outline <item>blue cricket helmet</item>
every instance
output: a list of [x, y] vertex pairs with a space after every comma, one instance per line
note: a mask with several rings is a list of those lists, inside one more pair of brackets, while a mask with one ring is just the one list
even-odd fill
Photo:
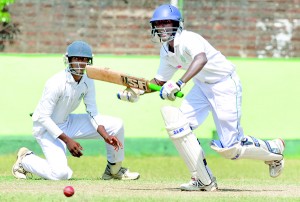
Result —
[[[92, 50], [90, 46], [90, 45], [83, 41], [74, 41], [74, 42], [70, 44], [67, 48], [66, 53], [64, 59], [64, 61], [67, 66], [67, 71], [74, 75], [83, 76], [85, 72], [85, 66], [91, 64], [93, 64], [93, 57]], [[72, 57], [88, 58], [88, 62], [71, 62], [71, 58], [74, 58]]]
[[71, 57], [83, 57], [92, 59], [93, 57], [92, 50], [90, 46], [90, 45], [83, 41], [74, 41], [74, 42], [70, 44], [67, 48], [66, 55], [68, 58]]
[[164, 20], [168, 20], [179, 21], [177, 22], [182, 21], [182, 17], [180, 11], [176, 7], [169, 4], [164, 4], [155, 9], [155, 10], [151, 19], [150, 18], [150, 23], [155, 22], [153, 21]]
[[[177, 32], [181, 32], [183, 29], [183, 19], [180, 12], [176, 7], [169, 4], [164, 4], [155, 9], [155, 10], [151, 19], [150, 18], [151, 30], [152, 42], [156, 43], [158, 42], [162, 43], [163, 42], [168, 42], [174, 39]], [[172, 22], [172, 27], [166, 27], [160, 28], [162, 27], [156, 27], [155, 24], [156, 21], [161, 21], [164, 20], [171, 20]], [[165, 36], [161, 36], [163, 35], [160, 33], [164, 33]], [[172, 28], [172, 31], [170, 31], [170, 28]], [[158, 39], [160, 40], [155, 40]]]

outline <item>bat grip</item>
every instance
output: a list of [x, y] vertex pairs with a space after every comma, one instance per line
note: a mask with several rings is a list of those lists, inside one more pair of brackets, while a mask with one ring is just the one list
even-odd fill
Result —
[[[152, 83], [148, 83], [149, 88], [154, 91], [160, 91], [162, 87], [158, 85]], [[176, 94], [175, 92], [175, 96], [181, 98], [185, 95], [181, 92], [177, 92]]]

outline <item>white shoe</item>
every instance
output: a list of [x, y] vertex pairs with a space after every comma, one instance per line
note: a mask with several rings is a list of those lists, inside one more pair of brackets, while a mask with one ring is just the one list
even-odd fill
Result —
[[101, 179], [106, 180], [116, 179], [121, 180], [135, 180], [139, 178], [140, 176], [140, 174], [136, 172], [130, 172], [129, 169], [122, 167], [120, 169], [117, 174], [111, 174], [109, 165], [108, 164], [105, 170], [104, 174], [103, 174]]
[[[282, 157], [282, 160], [278, 161], [266, 161], [265, 163], [269, 165], [269, 172], [271, 177], [275, 178], [279, 176], [282, 172], [284, 167], [284, 160]], [[273, 141], [277, 146], [277, 148], [272, 152], [282, 155], [285, 148], [285, 144], [283, 140], [281, 139], [277, 139]]]
[[211, 184], [207, 185], [203, 185], [203, 184], [200, 180], [193, 178], [190, 179], [192, 180], [188, 183], [180, 185], [180, 189], [183, 191], [217, 191], [218, 189], [217, 182], [215, 177], [213, 177], [212, 180]]
[[27, 173], [31, 173], [26, 171], [25, 171], [21, 163], [23, 158], [28, 155], [33, 154], [33, 152], [28, 149], [24, 147], [20, 148], [17, 155], [17, 159], [15, 163], [12, 168], [12, 174], [18, 179], [24, 179], [28, 178], [26, 176]]

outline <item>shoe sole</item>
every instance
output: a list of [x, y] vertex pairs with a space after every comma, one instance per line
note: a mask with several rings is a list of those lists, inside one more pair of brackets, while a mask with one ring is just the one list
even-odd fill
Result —
[[140, 175], [136, 176], [138, 177], [132, 178], [122, 178], [118, 180], [136, 180], [140, 178]]
[[101, 179], [104, 180], [113, 180], [111, 179], [116, 180], [136, 180], [140, 178], [140, 175], [139, 175], [135, 178], [122, 178], [114, 177], [110, 175], [103, 174]]
[[115, 177], [115, 178], [111, 176], [106, 176], [104, 177], [103, 175], [101, 179], [104, 180], [125, 180], [123, 181], [130, 180], [136, 180], [140, 178], [140, 175], [135, 178], [121, 178]]
[[[204, 191], [211, 192], [218, 191], [218, 187], [216, 183], [215, 182], [212, 186], [211, 184], [209, 188], [207, 186], [207, 188], [208, 189], [203, 188], [187, 189], [186, 187], [186, 189], [182, 187], [181, 189], [180, 187], [181, 191]], [[207, 190], [209, 189], [210, 187], [210, 190]]]

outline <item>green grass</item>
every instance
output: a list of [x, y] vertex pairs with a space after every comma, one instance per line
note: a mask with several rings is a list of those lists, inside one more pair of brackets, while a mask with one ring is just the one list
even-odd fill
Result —
[[[99, 179], [105, 167], [106, 159], [102, 156], [98, 157], [84, 156], [80, 159], [69, 157], [69, 165], [74, 170], [73, 179], [66, 181], [52, 181], [42, 180], [34, 176], [31, 180], [17, 180], [13, 178], [10, 172], [11, 167], [15, 160], [15, 156], [11, 155], [6, 156], [0, 156], [0, 201], [110, 201], [206, 201], [296, 201], [300, 199], [299, 189], [300, 185], [299, 181], [300, 177], [299, 169], [300, 165], [300, 159], [287, 158], [285, 170], [281, 176], [275, 179], [268, 176], [268, 168], [263, 162], [248, 160], [244, 160], [232, 161], [217, 157], [208, 156], [208, 162], [214, 174], [217, 178], [220, 190], [214, 193], [198, 192], [182, 192], [177, 188], [180, 184], [188, 181], [190, 177], [188, 171], [183, 162], [179, 157], [173, 157], [151, 156], [140, 158], [133, 156], [128, 156], [123, 165], [128, 167], [133, 171], [139, 171], [142, 177], [136, 181], [103, 181]], [[75, 187], [75, 195], [70, 198], [66, 198], [61, 191], [68, 185]]]
[[[300, 74], [299, 59], [251, 59], [229, 58], [237, 67], [237, 71], [241, 78], [243, 86], [243, 110], [242, 123], [245, 133], [260, 138], [275, 138], [279, 136], [286, 139], [295, 139], [299, 137], [300, 126], [298, 116], [295, 112], [300, 101], [300, 79], [298, 78]], [[31, 120], [28, 114], [33, 111], [41, 95], [46, 80], [55, 73], [63, 69], [62, 55], [54, 54], [47, 55], [45, 54], [0, 54], [1, 64], [1, 73], [0, 84], [2, 87], [2, 98], [0, 101], [2, 107], [0, 120], [1, 124], [0, 131], [0, 135], [27, 135], [31, 134]], [[96, 80], [97, 98], [98, 108], [101, 113], [120, 117], [124, 120], [127, 137], [157, 137], [159, 138], [167, 136], [159, 108], [164, 105], [170, 105], [179, 106], [181, 99], [178, 99], [174, 102], [164, 101], [160, 99], [157, 93], [149, 95], [142, 96], [138, 103], [127, 103], [116, 99], [116, 93], [124, 87]], [[123, 56], [99, 55], [94, 57], [94, 64], [107, 67], [134, 75], [144, 77], [150, 79], [155, 75], [157, 67], [159, 63], [159, 58], [151, 56]], [[215, 129], [213, 121], [210, 116], [205, 123], [196, 130], [196, 134], [204, 138], [211, 138], [212, 134]], [[187, 93], [193, 82], [190, 82], [182, 92]], [[80, 113], [84, 111], [84, 107], [82, 104], [76, 112]], [[176, 78], [184, 72], [179, 71], [174, 78]]]
[[[177, 156], [178, 154], [177, 150], [172, 142], [169, 138], [149, 138], [125, 138], [125, 149], [127, 155], [136, 156], [140, 157], [152, 155], [171, 156]], [[42, 151], [39, 145], [36, 141], [33, 136], [18, 136], [0, 136], [0, 155], [8, 155], [17, 153], [18, 149], [22, 147], [26, 147], [35, 152], [36, 154], [41, 155]], [[95, 156], [106, 153], [105, 142], [101, 140], [76, 140], [81, 144], [84, 149], [84, 155], [89, 156]], [[298, 139], [285, 140], [285, 146], [284, 155], [287, 157], [300, 157], [300, 146], [299, 148], [300, 140]], [[211, 149], [210, 146], [211, 139], [200, 138], [201, 144], [203, 149], [207, 155], [214, 156], [218, 156], [217, 152]]]

